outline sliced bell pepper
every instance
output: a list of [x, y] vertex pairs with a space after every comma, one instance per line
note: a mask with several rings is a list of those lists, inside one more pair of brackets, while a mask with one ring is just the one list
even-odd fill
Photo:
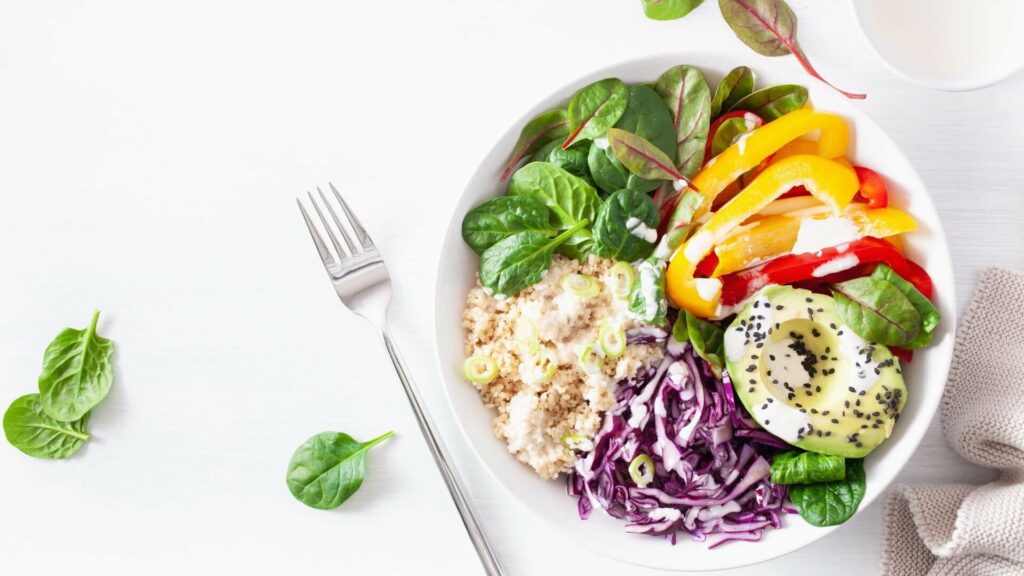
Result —
[[710, 161], [692, 180], [691, 186], [704, 195], [705, 199], [698, 216], [708, 210], [720, 192], [746, 172], [756, 167], [763, 161], [791, 141], [815, 131], [820, 131], [816, 155], [826, 158], [837, 158], [845, 155], [849, 139], [849, 128], [841, 117], [804, 108], [782, 116], [749, 133]]
[[[717, 277], [744, 269], [765, 261], [790, 253], [796, 242], [801, 224], [805, 219], [822, 219], [834, 215], [826, 210], [821, 210], [808, 215], [800, 214], [788, 214], [768, 216], [757, 221], [752, 226], [730, 236], [716, 245], [714, 251], [718, 259], [718, 264], [710, 276]], [[916, 222], [908, 213], [892, 208], [869, 209], [865, 204], [854, 203], [848, 206], [842, 216], [850, 221], [856, 229], [860, 237], [884, 238], [916, 230]]]
[[824, 249], [819, 252], [783, 256], [756, 267], [726, 275], [721, 278], [722, 283], [721, 302], [724, 306], [733, 306], [756, 293], [764, 286], [775, 284], [792, 284], [805, 281], [822, 281], [833, 275], [858, 266], [870, 263], [885, 263], [927, 297], [931, 297], [933, 289], [931, 279], [921, 267], [906, 258], [888, 242], [877, 238], [867, 237], [844, 245]]
[[859, 193], [866, 201], [870, 208], [881, 208], [887, 206], [888, 200], [887, 186], [883, 178], [876, 172], [868, 168], [860, 166], [853, 166], [860, 183]]
[[696, 266], [713, 248], [715, 244], [725, 238], [740, 224], [796, 184], [803, 184], [816, 198], [836, 211], [844, 210], [856, 192], [858, 184], [855, 174], [840, 164], [820, 156], [797, 155], [771, 165], [737, 196], [715, 213], [675, 254], [666, 273], [666, 283], [669, 296], [676, 306], [704, 319], [715, 316], [722, 286], [718, 279], [695, 279]]

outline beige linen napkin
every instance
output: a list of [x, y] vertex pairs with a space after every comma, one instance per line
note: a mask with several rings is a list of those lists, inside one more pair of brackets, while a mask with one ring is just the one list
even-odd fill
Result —
[[952, 365], [942, 407], [942, 423], [949, 444], [967, 460], [1002, 472], [998, 480], [983, 486], [960, 485], [898, 486], [886, 502], [885, 529], [882, 556], [882, 574], [888, 576], [985, 576], [1024, 575], [1024, 331], [1024, 274], [992, 267], [982, 274], [975, 294], [959, 327]]

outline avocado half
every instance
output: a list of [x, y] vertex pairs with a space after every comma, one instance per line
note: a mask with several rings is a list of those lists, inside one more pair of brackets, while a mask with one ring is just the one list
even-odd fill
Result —
[[782, 285], [763, 288], [738, 314], [725, 333], [726, 363], [736, 394], [753, 418], [767, 431], [790, 444], [809, 451], [852, 458], [864, 457], [889, 436], [906, 401], [907, 393], [899, 361], [886, 346], [868, 342], [849, 329], [838, 314], [832, 297]]

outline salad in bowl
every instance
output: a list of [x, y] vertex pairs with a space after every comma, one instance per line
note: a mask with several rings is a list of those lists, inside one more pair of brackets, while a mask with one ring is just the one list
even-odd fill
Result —
[[759, 541], [798, 522], [808, 529], [838, 526], [855, 515], [873, 479], [871, 461], [903, 424], [900, 418], [922, 384], [903, 371], [946, 330], [930, 274], [905, 248], [920, 224], [890, 191], [885, 173], [854, 155], [852, 126], [844, 116], [811, 105], [807, 87], [793, 84], [760, 85], [751, 69], [740, 65], [712, 84], [698, 67], [680, 63], [645, 81], [627, 82], [610, 75], [585, 84], [567, 98], [524, 123], [500, 173], [492, 174], [494, 195], [472, 205], [460, 218], [461, 239], [476, 256], [476, 275], [462, 309], [462, 386], [472, 386], [491, 413], [491, 430], [519, 465], [546, 482], [561, 480], [583, 523], [613, 519], [621, 531], [678, 543], [696, 540], [707, 551], [738, 541]]

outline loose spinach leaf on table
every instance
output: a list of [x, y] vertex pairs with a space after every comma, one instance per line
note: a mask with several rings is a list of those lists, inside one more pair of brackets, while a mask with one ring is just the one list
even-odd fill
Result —
[[636, 273], [630, 292], [628, 309], [631, 316], [638, 321], [664, 327], [667, 323], [667, 310], [668, 306], [665, 294], [665, 262], [652, 255], [637, 266]]
[[29, 394], [16, 399], [4, 414], [3, 421], [4, 432], [9, 443], [27, 455], [38, 458], [48, 458], [63, 459], [75, 454], [84, 444], [89, 437], [87, 430], [89, 414], [84, 414], [81, 418], [68, 422], [55, 420], [44, 412], [38, 394]]
[[754, 76], [752, 70], [745, 66], [739, 66], [730, 71], [719, 84], [715, 91], [711, 104], [711, 110], [710, 115], [712, 120], [717, 119], [721, 114], [730, 110], [739, 101], [753, 92], [754, 84]]
[[840, 481], [846, 477], [845, 458], [838, 456], [821, 454], [799, 450], [794, 450], [777, 454], [771, 460], [771, 482], [775, 484], [788, 485]]
[[650, 19], [662, 21], [682, 18], [703, 2], [703, 0], [643, 0], [643, 7], [645, 15]]
[[607, 198], [598, 213], [593, 229], [594, 240], [593, 253], [599, 256], [627, 262], [632, 262], [649, 256], [654, 247], [659, 220], [659, 211], [649, 196], [643, 193], [629, 190], [620, 190]]
[[462, 224], [462, 235], [466, 243], [478, 254], [507, 237], [526, 230], [532, 230], [552, 236], [557, 233], [557, 229], [552, 226], [550, 220], [550, 213], [544, 203], [530, 196], [503, 196], [488, 200], [469, 211], [464, 218]]
[[794, 485], [789, 488], [789, 497], [803, 519], [812, 525], [821, 527], [841, 524], [853, 516], [864, 496], [866, 488], [866, 479], [862, 459], [850, 459], [845, 461], [845, 479], [837, 481], [802, 485]]
[[[510, 182], [508, 196], [524, 196], [531, 197], [543, 203], [550, 210], [552, 226], [560, 231], [574, 226], [581, 221], [593, 222], [596, 217], [596, 213], [601, 204], [601, 199], [593, 188], [584, 180], [552, 164], [545, 162], [532, 162], [515, 172]], [[581, 259], [588, 254], [592, 240], [592, 232], [584, 227], [577, 227], [572, 235], [558, 246], [559, 253], [572, 257]]]
[[826, 81], [812, 66], [797, 41], [797, 17], [783, 0], [719, 0], [719, 6], [724, 19], [739, 39], [745, 44], [759, 54], [767, 56], [780, 56], [793, 54], [807, 73], [832, 87], [849, 98], [862, 100], [866, 95], [847, 92], [841, 90]]
[[393, 436], [394, 432], [390, 431], [368, 442], [359, 442], [342, 432], [323, 432], [310, 438], [295, 451], [289, 463], [286, 478], [288, 488], [296, 499], [312, 508], [325, 509], [337, 508], [361, 487], [366, 474], [366, 458], [368, 450], [377, 444]]
[[806, 104], [808, 97], [808, 90], [803, 86], [791, 84], [773, 86], [756, 91], [737, 101], [729, 110], [740, 110], [752, 112], [762, 118], [765, 122], [769, 122], [789, 113], [802, 108]]
[[644, 138], [623, 130], [613, 128], [608, 131], [609, 146], [619, 163], [628, 169], [630, 173], [646, 180], [685, 180], [684, 176], [678, 172], [671, 158]]
[[673, 338], [680, 342], [690, 342], [695, 352], [711, 366], [714, 373], [720, 377], [724, 363], [724, 332], [721, 328], [694, 315], [687, 311], [681, 310], [673, 326]]
[[112, 387], [114, 375], [111, 360], [114, 349], [113, 342], [98, 335], [96, 330], [99, 314], [96, 310], [88, 327], [83, 329], [66, 328], [48, 346], [44, 354], [43, 369], [38, 381], [40, 402], [47, 415], [57, 420], [67, 422], [79, 420], [106, 397]]
[[672, 119], [676, 143], [673, 157], [678, 170], [684, 177], [689, 178], [698, 172], [702, 166], [705, 146], [710, 124], [712, 100], [708, 84], [699, 70], [688, 65], [679, 65], [671, 68], [661, 75], [657, 83], [656, 91], [668, 108]]
[[568, 134], [568, 112], [564, 109], [557, 109], [544, 112], [530, 120], [523, 128], [515, 145], [509, 162], [501, 178], [502, 181], [506, 180], [519, 162], [523, 158], [539, 149], [550, 142], [560, 140]]
[[888, 346], [897, 346], [904, 347], [915, 339], [921, 331], [922, 323], [921, 316], [904, 293], [889, 281], [871, 277], [862, 277], [831, 285], [837, 311], [847, 325], [857, 334], [866, 340]]
[[480, 258], [479, 267], [479, 276], [481, 284], [497, 296], [508, 296], [515, 295], [523, 289], [540, 281], [551, 266], [553, 254], [556, 248], [571, 237], [575, 232], [588, 224], [589, 220], [583, 220], [553, 238], [541, 233], [533, 231], [521, 232], [504, 239], [484, 251]]
[[931, 342], [933, 333], [935, 329], [941, 321], [941, 316], [934, 304], [909, 282], [900, 276], [888, 266], [884, 264], [880, 264], [871, 275], [872, 278], [889, 281], [899, 290], [903, 293], [918, 312], [922, 319], [921, 330], [916, 338], [907, 344], [906, 348], [913, 349], [925, 347]]
[[601, 135], [617, 122], [625, 112], [630, 95], [629, 90], [623, 82], [616, 78], [608, 78], [593, 83], [577, 91], [570, 101], [568, 108], [569, 124], [569, 134], [561, 146], [567, 149], [578, 140], [592, 139]]

